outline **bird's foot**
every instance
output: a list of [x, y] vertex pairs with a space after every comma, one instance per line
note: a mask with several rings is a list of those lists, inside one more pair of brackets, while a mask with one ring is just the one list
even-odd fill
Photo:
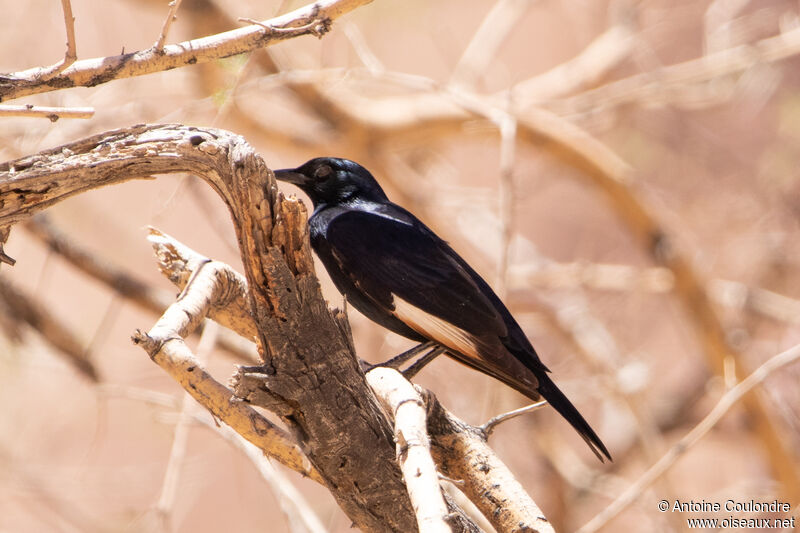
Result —
[[[362, 369], [365, 373], [377, 367], [385, 367], [392, 368], [399, 371], [408, 379], [412, 378], [426, 365], [446, 350], [434, 341], [427, 341], [416, 346], [382, 363], [373, 365], [361, 360], [361, 365]], [[400, 371], [400, 367], [423, 352], [427, 352], [404, 371]]]

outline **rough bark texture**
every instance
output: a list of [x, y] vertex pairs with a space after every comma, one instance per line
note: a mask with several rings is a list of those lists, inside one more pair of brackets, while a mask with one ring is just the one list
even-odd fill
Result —
[[71, 195], [102, 186], [160, 173], [193, 172], [207, 181], [226, 202], [234, 220], [248, 280], [251, 310], [257, 323], [270, 393], [291, 408], [284, 419], [292, 425], [308, 457], [321, 474], [340, 506], [360, 529], [367, 531], [416, 531], [415, 517], [395, 461], [391, 430], [359, 368], [350, 345], [322, 297], [314, 272], [305, 232], [305, 210], [300, 202], [284, 199], [265, 164], [241, 137], [219, 130], [195, 128], [177, 125], [151, 126], [143, 125], [97, 135], [68, 145], [0, 165], [0, 230]]

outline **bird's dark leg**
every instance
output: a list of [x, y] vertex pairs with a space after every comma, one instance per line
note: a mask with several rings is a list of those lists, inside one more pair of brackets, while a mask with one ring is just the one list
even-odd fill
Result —
[[447, 350], [442, 345], [436, 345], [435, 347], [412, 364], [409, 368], [402, 372], [405, 378], [409, 380], [412, 378], [429, 363]]
[[408, 350], [382, 363], [370, 366], [369, 369], [377, 367], [387, 367], [399, 370], [400, 366], [421, 353], [434, 348], [438, 344], [433, 341], [428, 341], [419, 344]]

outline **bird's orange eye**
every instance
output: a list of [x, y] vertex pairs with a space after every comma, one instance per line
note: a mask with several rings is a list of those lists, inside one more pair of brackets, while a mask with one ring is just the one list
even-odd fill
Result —
[[327, 165], [323, 165], [319, 167], [314, 171], [314, 177], [321, 181], [326, 180], [332, 173], [332, 168]]

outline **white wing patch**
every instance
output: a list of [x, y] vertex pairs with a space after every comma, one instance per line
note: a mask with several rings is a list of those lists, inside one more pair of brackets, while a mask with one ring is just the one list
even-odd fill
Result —
[[529, 369], [504, 348], [499, 338], [493, 339], [479, 338], [460, 328], [413, 305], [392, 293], [394, 308], [394, 315], [408, 326], [422, 335], [441, 344], [451, 350], [451, 356], [460, 361], [502, 381], [531, 398], [538, 398], [538, 381]]
[[468, 357], [480, 360], [478, 345], [479, 341], [472, 335], [466, 331], [409, 303], [393, 293], [394, 315], [414, 330], [431, 339]]

